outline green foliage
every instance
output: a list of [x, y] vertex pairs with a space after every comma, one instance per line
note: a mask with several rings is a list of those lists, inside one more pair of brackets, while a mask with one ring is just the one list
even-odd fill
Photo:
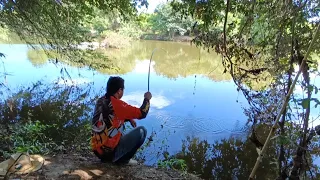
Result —
[[18, 35], [22, 40], [29, 44], [41, 44], [44, 49], [50, 48], [68, 57], [72, 61], [78, 63], [83, 63], [82, 57], [86, 53], [92, 54], [93, 52], [78, 50], [74, 50], [74, 46], [83, 42], [90, 42], [95, 38], [90, 29], [89, 30], [87, 25], [92, 19], [94, 23], [94, 27], [100, 31], [104, 31], [104, 21], [99, 21], [95, 19], [97, 10], [99, 10], [106, 14], [113, 12], [118, 12], [120, 16], [126, 19], [136, 14], [136, 6], [144, 6], [148, 4], [146, 0], [142, 0], [106, 1], [98, 1], [90, 0], [85, 2], [73, 0], [69, 1], [35, 0], [29, 1], [18, 0], [20, 1], [1, 1], [0, 17], [1, 27], [6, 27], [11, 32]]
[[23, 1], [7, 2], [2, 2], [3, 8], [0, 12], [1, 28], [2, 35], [0, 39], [1, 42], [7, 42], [10, 35], [10, 41], [16, 43], [41, 44], [44, 49], [50, 48], [71, 57], [71, 60], [77, 62], [82, 61], [78, 59], [83, 52], [74, 51], [74, 45], [84, 42], [100, 41], [104, 40], [101, 36], [104, 31], [112, 31], [124, 36], [136, 39], [140, 39], [141, 35], [153, 31], [172, 37], [176, 34], [183, 35], [190, 35], [191, 28], [194, 23], [191, 17], [187, 19], [183, 19], [179, 13], [174, 12], [169, 4], [164, 4], [159, 6], [156, 13], [152, 14], [141, 14], [137, 15], [136, 6], [147, 6], [148, 4], [146, 0], [106, 2], [87, 1], [83, 3], [76, 1], [61, 2], [55, 1], [47, 1], [32, 0], [32, 7]]
[[103, 46], [111, 48], [115, 48], [119, 49], [124, 48], [130, 46], [131, 38], [128, 38], [130, 37], [126, 35], [122, 35], [119, 33], [113, 32], [115, 31], [105, 30], [107, 31], [103, 31], [100, 35], [101, 40], [100, 44]]
[[[226, 5], [225, 1], [205, 1], [183, 0], [181, 1], [173, 1], [171, 4], [174, 10], [182, 13], [187, 17], [191, 15], [198, 21], [197, 29], [201, 32], [194, 40], [195, 44], [207, 47], [214, 47], [216, 51], [221, 54], [227, 53], [228, 57], [224, 59], [223, 63], [227, 70], [233, 74], [233, 78], [239, 83], [243, 82], [244, 77], [248, 77], [250, 70], [265, 67], [270, 74], [274, 77], [284, 72], [289, 67], [288, 63], [284, 67], [279, 64], [279, 59], [290, 59], [291, 53], [293, 48], [297, 48], [294, 42], [298, 42], [301, 53], [305, 53], [310, 41], [311, 33], [317, 25], [308, 21], [309, 18], [318, 16], [319, 10], [312, 4], [317, 4], [316, 0], [307, 1], [303, 4], [293, 1], [289, 4], [283, 1], [274, 1], [270, 0], [262, 1], [240, 1], [236, 3], [231, 1], [228, 11], [228, 18], [225, 20], [226, 10]], [[319, 37], [316, 41], [316, 47], [312, 47], [312, 52], [316, 52], [319, 47]], [[240, 65], [247, 64], [248, 69], [244, 70]], [[226, 30], [224, 34], [224, 26], [226, 20]], [[226, 44], [226, 49], [223, 48]]]
[[315, 103], [315, 107], [316, 109], [319, 104], [320, 106], [320, 100], [318, 98], [314, 98], [308, 99], [309, 98], [305, 98], [300, 100], [302, 102], [299, 102], [299, 106], [300, 104], [304, 110], [305, 109], [309, 108], [309, 106], [310, 102], [314, 102]]
[[[33, 66], [38, 67], [40, 67], [46, 64], [47, 64], [48, 60], [48, 57], [46, 53], [42, 50], [30, 50], [29, 52], [28, 50], [27, 56], [30, 61], [31, 62]], [[53, 58], [56, 56], [51, 56], [51, 58]]]
[[[148, 59], [152, 50], [161, 44], [156, 43], [145, 46], [129, 46], [130, 38], [137, 39], [144, 33], [163, 34], [171, 39], [176, 35], [192, 35], [195, 30], [197, 35], [193, 42], [216, 52], [224, 56], [223, 61], [219, 61], [221, 57], [215, 53], [212, 61], [212, 54], [207, 53], [202, 49], [189, 49], [184, 44], [178, 47], [174, 44], [166, 45], [167, 54], [155, 53], [154, 60], [156, 73], [171, 78], [184, 77], [195, 74], [203, 74], [215, 81], [228, 80], [232, 77], [224, 72], [230, 72], [235, 83], [242, 89], [251, 106], [244, 111], [255, 126], [258, 121], [268, 124], [273, 121], [288, 85], [292, 80], [291, 66], [299, 63], [299, 55], [305, 53], [316, 24], [308, 20], [319, 15], [318, 2], [314, 0], [306, 1], [275, 1], [271, 0], [257, 1], [231, 1], [228, 9], [225, 1], [198, 1], [190, 0], [172, 1], [171, 6], [167, 4], [159, 6], [153, 15], [141, 14], [136, 18], [132, 18], [136, 13], [135, 6], [139, 3], [145, 6], [146, 0], [126, 1], [72, 1], [59, 3], [59, 1], [39, 0], [19, 1], [0, 1], [0, 41], [7, 42], [11, 34], [16, 35], [14, 42], [24, 41], [30, 44], [40, 44], [48, 51], [38, 50], [28, 52], [29, 59], [35, 65], [40, 66], [51, 60], [81, 67], [87, 66], [100, 72], [108, 74], [118, 73], [123, 74], [135, 69], [135, 59]], [[91, 110], [84, 100], [90, 94], [75, 87], [63, 89], [57, 86], [44, 87], [37, 83], [34, 87], [22, 89], [0, 103], [1, 129], [1, 147], [9, 147], [2, 152], [25, 151], [47, 153], [54, 147], [67, 143], [74, 145], [66, 148], [86, 149], [90, 130], [88, 114]], [[234, 139], [221, 141], [211, 145], [204, 141], [187, 139], [180, 154], [174, 156], [158, 162], [159, 167], [173, 168], [185, 171], [187, 165], [189, 171], [203, 174], [203, 178], [213, 178], [230, 179], [234, 177], [246, 178], [256, 158], [248, 158], [248, 154], [255, 154], [255, 149], [251, 144]], [[283, 130], [288, 133], [277, 132], [275, 143], [287, 149], [286, 155], [291, 157], [299, 140], [301, 128], [285, 123]], [[296, 119], [301, 118], [299, 111], [308, 110], [312, 101], [316, 108], [320, 103], [318, 97], [293, 99], [299, 105], [296, 115], [292, 109], [292, 103], [288, 107], [288, 113], [285, 117], [291, 120], [297, 115]], [[128, 47], [125, 51], [96, 51], [75, 49], [75, 45], [84, 42], [97, 41], [105, 43], [107, 47]], [[266, 174], [274, 179], [275, 167], [269, 167], [275, 160], [279, 149], [272, 144], [262, 167], [257, 174], [261, 176]], [[309, 72], [317, 71], [319, 59], [320, 40], [317, 39], [308, 63]], [[312, 84], [302, 85], [305, 89], [317, 94], [319, 89]], [[310, 76], [305, 70], [304, 77]], [[251, 92], [253, 88], [260, 92]], [[67, 72], [66, 68], [60, 72]], [[266, 89], [270, 85], [270, 89]]]
[[133, 21], [129, 21], [131, 22], [125, 23], [123, 24], [119, 30], [119, 34], [129, 37], [130, 37], [137, 40], [137, 39], [141, 39], [140, 38], [143, 33], [143, 32], [139, 26], [138, 27], [137, 22]]
[[89, 98], [90, 89], [83, 87], [64, 87], [60, 85], [44, 85], [39, 82], [30, 87], [23, 88], [12, 94], [4, 100], [0, 102], [0, 116], [2, 117], [0, 120], [3, 131], [0, 131], [2, 136], [10, 138], [0, 143], [6, 147], [5, 151], [9, 152], [18, 151], [29, 151], [35, 153], [49, 153], [56, 150], [75, 149], [79, 148], [83, 151], [88, 149], [88, 139], [90, 136], [90, 117], [92, 108], [91, 104], [95, 97]]
[[175, 12], [169, 4], [160, 4], [156, 9], [154, 15], [153, 13], [149, 19], [151, 26], [151, 28], [154, 32], [167, 35], [171, 37], [172, 39], [175, 34], [182, 35], [189, 35], [191, 31], [191, 29], [194, 23], [193, 19], [189, 16], [186, 18], [182, 18], [182, 14]]
[[[1, 138], [0, 144], [3, 148], [0, 151], [0, 155], [6, 158], [11, 154], [17, 152], [28, 152], [32, 154], [48, 154], [57, 149], [58, 145], [54, 142], [53, 142], [52, 138], [48, 137], [45, 132], [46, 130], [55, 126], [56, 125], [45, 125], [37, 121], [30, 121], [26, 123], [17, 123], [13, 125], [7, 125], [7, 130], [3, 129], [0, 133], [0, 140]], [[5, 124], [2, 125], [5, 126]]]
[[141, 30], [145, 32], [151, 29], [152, 28], [152, 24], [150, 20], [150, 18], [154, 15], [152, 14], [148, 14], [142, 13], [137, 17], [137, 21], [138, 25], [141, 29]]
[[[186, 17], [192, 15], [198, 22], [197, 28], [200, 32], [193, 42], [197, 45], [209, 48], [214, 48], [217, 53], [223, 56], [222, 63], [225, 68], [225, 72], [230, 72], [235, 83], [248, 100], [250, 107], [245, 109], [245, 113], [253, 123], [253, 130], [259, 121], [263, 123], [275, 123], [274, 121], [278, 115], [279, 106], [283, 103], [282, 99], [286, 96], [295, 76], [294, 66], [299, 66], [306, 53], [312, 38], [316, 35], [312, 34], [318, 25], [318, 22], [311, 22], [310, 18], [319, 18], [319, 2], [315, 0], [305, 1], [275, 1], [271, 0], [255, 1], [205, 1], [184, 0], [180, 1], [173, 1], [171, 4], [174, 10], [182, 13]], [[300, 146], [307, 148], [308, 127], [309, 123], [311, 107], [311, 101], [314, 101], [317, 107], [319, 100], [317, 97], [313, 99], [310, 89], [305, 87], [314, 86], [310, 82], [310, 73], [318, 72], [317, 57], [320, 41], [319, 37], [315, 37], [315, 44], [311, 48], [311, 57], [306, 57], [307, 61], [306, 66], [301, 68], [302, 70], [303, 80], [300, 85], [303, 93], [308, 95], [306, 99], [301, 99], [301, 95], [294, 94], [294, 103], [290, 102], [279, 124], [280, 130], [275, 132], [278, 136], [277, 142], [280, 146], [280, 150], [265, 153], [278, 154], [278, 176], [298, 174], [296, 178], [304, 171], [298, 163], [297, 158], [294, 159], [293, 165], [287, 165], [291, 157], [295, 155], [291, 151], [300, 152], [302, 151], [296, 147], [287, 148], [289, 141], [292, 141], [287, 133], [290, 128], [283, 125], [286, 121], [298, 121], [303, 122], [301, 132], [297, 137]], [[255, 78], [258, 85], [266, 77], [270, 78], [272, 82], [267, 84], [266, 88], [261, 89], [257, 92], [252, 91], [253, 83]], [[294, 166], [291, 172], [286, 168]], [[231, 179], [232, 177], [225, 177], [221, 179]], [[250, 164], [250, 171], [254, 164]], [[231, 174], [235, 172], [227, 172], [226, 174]], [[263, 165], [258, 168], [263, 169]], [[266, 161], [264, 157], [263, 163]]]
[[172, 159], [163, 160], [159, 160], [157, 164], [159, 168], [172, 169], [181, 171], [185, 173], [187, 172], [187, 165], [185, 161], [186, 160], [181, 159], [171, 158]]
[[3, 27], [0, 27], [0, 34], [1, 32], [0, 39], [0, 44], [10, 44], [8, 43], [17, 44], [23, 44], [26, 42], [22, 40], [21, 39], [17, 34], [16, 34], [12, 32], [11, 33], [7, 26], [4, 25]]
[[30, 121], [22, 125], [18, 124], [14, 125], [12, 129], [12, 133], [9, 140], [13, 142], [13, 147], [12, 152], [28, 152], [32, 154], [36, 154], [38, 153], [42, 154], [46, 154], [50, 152], [57, 147], [57, 144], [52, 141], [52, 138], [48, 137], [45, 133], [46, 130], [50, 128], [54, 128], [55, 127], [54, 123], [53, 125], [45, 125], [40, 123], [40, 121], [34, 121], [32, 122]]
[[5, 28], [0, 27], [0, 42], [6, 42], [9, 40], [8, 33], [9, 35], [9, 30]]
[[[123, 19], [119, 11], [115, 10], [114, 10], [110, 12], [104, 12], [106, 11], [96, 9], [94, 12], [95, 14], [91, 21], [87, 21], [85, 25], [86, 29], [90, 29], [92, 34], [93, 33], [95, 38], [93, 39], [100, 39], [100, 42], [104, 40], [108, 41], [110, 39], [104, 39], [106, 34], [106, 32], [112, 32], [117, 36], [124, 36], [123, 40], [119, 39], [119, 41], [124, 41], [128, 38], [139, 39], [141, 35], [143, 32], [140, 26], [140, 19], [137, 17], [130, 17], [130, 19], [124, 18]], [[114, 45], [113, 42], [108, 42], [109, 44]]]
[[303, 99], [301, 103], [301, 106], [304, 108], [302, 109], [307, 109], [309, 106], [310, 99]]

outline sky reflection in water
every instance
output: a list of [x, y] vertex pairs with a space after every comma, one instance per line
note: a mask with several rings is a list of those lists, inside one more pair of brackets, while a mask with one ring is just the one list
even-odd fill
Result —
[[[195, 136], [203, 139], [207, 139], [209, 143], [213, 143], [215, 140], [241, 134], [243, 125], [246, 123], [246, 118], [241, 107], [248, 105], [240, 92], [236, 92], [236, 87], [232, 81], [214, 81], [202, 75], [191, 75], [186, 77], [170, 78], [160, 75], [155, 71], [154, 67], [156, 63], [153, 60], [152, 64], [150, 80], [150, 90], [153, 95], [150, 112], [147, 118], [137, 122], [137, 124], [146, 126], [148, 131], [148, 137], [154, 129], [157, 133], [157, 139], [168, 137], [169, 152], [175, 152], [181, 149], [181, 141], [188, 135]], [[27, 56], [28, 49], [26, 45], [0, 45], [0, 52], [3, 52], [7, 57], [3, 59], [5, 66], [5, 71], [10, 74], [6, 79], [8, 86], [13, 89], [20, 85], [26, 85], [41, 80], [46, 83], [55, 82], [66, 83], [57, 79], [60, 75], [61, 67], [66, 67], [73, 80], [68, 80], [67, 85], [75, 84], [82, 85], [93, 82], [94, 89], [102, 94], [105, 88], [107, 80], [111, 74], [107, 75], [92, 71], [61, 65], [56, 65], [48, 63], [40, 67], [36, 67], [32, 65]], [[143, 95], [147, 90], [148, 67], [149, 59], [135, 59], [135, 68], [130, 72], [121, 75], [125, 80], [125, 93], [123, 100], [132, 105], [140, 106], [143, 99]], [[312, 116], [319, 115], [314, 110]], [[312, 123], [317, 125], [319, 120]], [[175, 69], [175, 66], [170, 67]]]
[[[159, 129], [163, 123], [165, 128], [176, 132], [171, 138], [173, 144], [179, 144], [178, 141], [186, 135], [195, 134], [209, 140], [214, 140], [222, 136], [228, 136], [234, 128], [236, 129], [245, 123], [246, 119], [241, 108], [241, 102], [246, 103], [241, 94], [237, 92], [233, 82], [215, 82], [201, 75], [194, 76], [194, 75], [172, 79], [157, 74], [154, 69], [155, 62], [152, 63], [150, 82], [150, 90], [153, 95], [149, 117], [137, 123], [140, 125], [145, 125], [150, 132], [154, 129]], [[7, 85], [13, 89], [20, 85], [30, 85], [30, 83], [40, 80], [46, 83], [52, 82], [65, 83], [61, 80], [56, 80], [60, 75], [61, 67], [66, 67], [72, 78], [72, 83], [69, 79], [68, 84], [74, 83], [79, 85], [94, 82], [94, 86], [97, 92], [102, 92], [105, 88], [109, 75], [102, 74], [84, 69], [80, 69], [61, 65], [56, 65], [48, 63], [40, 67], [33, 66], [28, 59], [27, 55], [28, 49], [26, 45], [0, 45], [0, 49], [7, 57], [3, 59], [6, 72], [12, 75], [7, 76]], [[140, 60], [137, 59], [135, 68], [130, 72], [120, 76], [125, 79], [125, 93], [123, 100], [135, 106], [140, 106], [142, 101], [143, 95], [147, 90], [148, 59]], [[238, 99], [240, 103], [235, 103]]]

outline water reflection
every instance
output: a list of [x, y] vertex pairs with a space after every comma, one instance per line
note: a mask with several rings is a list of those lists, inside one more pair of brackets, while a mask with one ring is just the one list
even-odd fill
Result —
[[[39, 80], [44, 84], [49, 84], [58, 81], [60, 86], [66, 84], [69, 88], [74, 83], [85, 87], [90, 82], [91, 93], [85, 98], [92, 98], [96, 95], [100, 96], [103, 95], [107, 80], [110, 75], [121, 75], [125, 80], [125, 91], [124, 100], [133, 105], [140, 106], [143, 98], [143, 94], [147, 89], [147, 76], [150, 54], [153, 49], [161, 47], [167, 50], [167, 54], [162, 51], [157, 51], [154, 55], [151, 68], [150, 89], [153, 95], [152, 103], [150, 113], [146, 119], [137, 122], [138, 125], [144, 125], [148, 131], [148, 136], [154, 131], [158, 132], [157, 137], [161, 141], [167, 137], [169, 130], [174, 135], [166, 142], [169, 147], [170, 152], [178, 151], [181, 147], [181, 140], [188, 135], [195, 135], [203, 139], [217, 140], [231, 135], [238, 132], [246, 122], [246, 118], [243, 113], [242, 106], [246, 106], [246, 101], [236, 89], [235, 85], [229, 81], [229, 76], [222, 73], [223, 69], [219, 65], [220, 61], [216, 55], [196, 48], [184, 43], [158, 42], [147, 41], [145, 42], [139, 42], [127, 49], [123, 50], [106, 50], [105, 53], [109, 56], [110, 62], [121, 68], [121, 72], [114, 69], [98, 68], [94, 71], [73, 64], [69, 66], [62, 63], [54, 64], [47, 61], [48, 57], [31, 55], [31, 50], [23, 45], [1, 45], [1, 49], [8, 56], [4, 60], [7, 71], [12, 72], [13, 76], [8, 77], [8, 81], [10, 86], [13, 90], [21, 85], [28, 85], [33, 82]], [[66, 68], [68, 75], [61, 74], [61, 69]], [[157, 163], [154, 159], [150, 164]], [[161, 146], [161, 142], [155, 146], [157, 147]], [[33, 66], [38, 63], [42, 66]], [[68, 123], [73, 118], [69, 117]], [[154, 152], [150, 148], [148, 152]], [[201, 52], [199, 61], [199, 51]], [[66, 122], [61, 122], [64, 126]], [[87, 112], [89, 115], [93, 112]], [[196, 78], [193, 74], [197, 74]], [[90, 105], [94, 105], [93, 101]]]
[[[108, 49], [101, 52], [108, 57], [110, 65], [116, 66], [118, 69], [110, 68], [94, 68], [99, 72], [105, 74], [125, 74], [131, 72], [148, 72], [148, 61], [151, 55], [151, 52], [156, 48], [164, 48], [168, 53], [159, 50], [154, 53], [153, 59], [154, 67], [153, 71], [158, 75], [162, 75], [169, 78], [186, 77], [195, 74], [200, 74], [204, 75], [210, 79], [216, 81], [231, 80], [231, 76], [223, 73], [224, 69], [219, 56], [213, 52], [209, 53], [205, 50], [191, 46], [187, 43], [178, 43], [155, 41], [134, 42], [130, 47], [123, 49]], [[48, 57], [40, 50], [30, 50], [28, 53], [28, 57], [34, 66], [41, 66], [47, 62], [50, 57]], [[59, 55], [53, 54], [51, 58], [60, 57]], [[91, 59], [86, 61], [100, 61]], [[63, 56], [61, 60], [63, 61]]]
[[90, 83], [91, 82], [90, 79], [86, 78], [79, 78], [67, 79], [63, 79], [59, 78], [59, 79], [53, 81], [53, 83], [61, 85], [74, 86], [76, 86]]
[[[136, 64], [134, 69], [130, 72], [139, 73], [145, 74], [149, 72], [149, 66], [150, 60], [136, 60], [135, 63]], [[150, 73], [155, 73], [155, 68], [154, 70], [155, 62], [153, 61], [151, 61], [150, 68]]]
[[[200, 175], [201, 178], [206, 179], [212, 179], [223, 180], [227, 179], [240, 180], [248, 179], [249, 176], [256, 161], [258, 155], [255, 147], [247, 136], [226, 138], [211, 143], [206, 140], [202, 140], [194, 136], [189, 136], [183, 140], [183, 143], [179, 152], [173, 154], [166, 152], [164, 154], [164, 161], [172, 159], [178, 159], [183, 160], [187, 165], [188, 172]], [[279, 142], [271, 141], [267, 149], [263, 159], [256, 173], [256, 179], [266, 180], [273, 179], [277, 179], [278, 175], [277, 168], [277, 164], [278, 158], [277, 154], [279, 151]], [[310, 166], [306, 167], [307, 172], [312, 172], [312, 175], [309, 173], [304, 174], [305, 179], [319, 179], [320, 175], [318, 167], [313, 165], [313, 160], [308, 156]], [[270, 127], [264, 125], [259, 128], [260, 139], [266, 139]], [[287, 157], [294, 157], [296, 150], [295, 152], [295, 145], [292, 152], [288, 151], [291, 154]], [[179, 166], [172, 165], [174, 166], [170, 168], [179, 168]], [[288, 168], [286, 173], [290, 173]], [[318, 140], [314, 140], [315, 143]]]
[[[1, 125], [5, 126], [7, 130], [9, 125], [22, 124], [32, 121], [31, 122], [39, 121], [41, 124], [53, 126], [45, 131], [45, 137], [50, 137], [54, 142], [59, 144], [65, 141], [68, 142], [72, 142], [78, 138], [84, 143], [91, 132], [83, 128], [89, 121], [93, 107], [91, 104], [93, 99], [87, 98], [91, 92], [90, 87], [80, 88], [75, 86], [66, 88], [65, 86], [62, 87], [58, 85], [50, 84], [45, 84], [38, 82], [32, 86], [19, 88], [19, 90], [10, 94], [9, 98], [4, 100], [1, 99], [0, 104], [0, 119]], [[79, 130], [82, 134], [78, 134]]]
[[[137, 91], [139, 92], [134, 92], [125, 94], [122, 98], [122, 100], [128, 103], [137, 107], [140, 107], [143, 101], [143, 96], [141, 96], [145, 93], [142, 91]], [[153, 108], [159, 109], [163, 109], [163, 108], [168, 106], [173, 103], [169, 99], [164, 96], [160, 94], [153, 94], [152, 97], [151, 105], [149, 105]]]
[[[2, 46], [8, 58], [4, 60], [7, 71], [12, 72], [14, 76], [8, 77], [8, 81], [11, 87], [16, 87], [20, 85], [26, 85], [37, 80], [41, 80], [45, 86], [53, 82], [57, 82], [59, 86], [64, 85], [70, 89], [75, 84], [85, 87], [89, 84], [91, 91], [80, 98], [88, 99], [103, 95], [107, 80], [110, 75], [121, 75], [125, 80], [125, 93], [123, 100], [135, 106], [141, 106], [143, 94], [147, 89], [147, 76], [150, 54], [154, 48], [162, 47], [167, 50], [167, 54], [159, 51], [154, 54], [151, 69], [150, 91], [153, 95], [150, 112], [147, 118], [136, 123], [146, 126], [149, 137], [153, 131], [157, 133], [152, 146], [145, 149], [146, 164], [156, 164], [158, 159], [154, 157], [158, 151], [165, 150], [172, 154], [181, 151], [182, 141], [186, 136], [193, 136], [212, 144], [218, 140], [232, 136], [242, 136], [245, 129], [241, 128], [247, 122], [241, 106], [246, 106], [246, 101], [240, 93], [236, 91], [236, 86], [231, 82], [229, 74], [224, 74], [220, 59], [216, 54], [207, 52], [183, 43], [161, 42], [145, 41], [147, 42], [139, 42], [124, 50], [107, 50], [103, 52], [109, 57], [108, 63], [114, 64], [121, 69], [97, 68], [93, 71], [75, 64], [68, 66], [62, 63], [54, 64], [48, 62], [48, 57], [38, 51], [34, 52], [21, 44], [13, 47]], [[78, 93], [72, 93], [69, 97], [67, 93], [54, 95], [53, 98], [43, 100], [41, 95], [47, 91], [41, 91], [39, 95], [35, 92], [27, 97], [40, 98], [36, 101], [24, 101], [30, 105], [22, 107], [16, 111], [30, 112], [32, 117], [19, 115], [25, 119], [38, 119], [45, 123], [57, 123], [59, 127], [47, 132], [55, 137], [55, 141], [61, 141], [70, 134], [84, 134], [85, 128], [80, 132], [79, 127], [83, 126], [91, 116], [91, 112], [94, 101], [79, 104], [70, 102], [69, 98], [73, 99]], [[60, 74], [63, 68], [67, 69], [68, 75]], [[54, 89], [50, 85], [48, 89]]]
[[[183, 143], [182, 150], [174, 156], [175, 158], [182, 159], [186, 162], [188, 167], [188, 171], [198, 174], [205, 179], [215, 179], [219, 180], [230, 179], [236, 179], [240, 180], [244, 179], [248, 179], [249, 175], [256, 160], [257, 152], [255, 148], [252, 143], [248, 140], [243, 141], [243, 140], [236, 138], [224, 139], [213, 144], [208, 143], [206, 140], [202, 140], [202, 141], [197, 138], [192, 138], [188, 137]], [[271, 146], [266, 154], [266, 156], [257, 172], [258, 179], [276, 179], [276, 165], [272, 163], [277, 158], [274, 156], [275, 148]]]
[[[75, 64], [68, 66], [62, 63], [54, 64], [48, 62], [48, 57], [40, 52], [31, 50], [24, 45], [0, 45], [1, 50], [8, 57], [4, 59], [6, 70], [12, 74], [7, 79], [9, 85], [14, 88], [39, 80], [44, 84], [44, 89], [24, 94], [18, 93], [14, 100], [13, 107], [7, 106], [6, 101], [1, 107], [1, 115], [3, 122], [11, 122], [31, 120], [37, 119], [44, 123], [52, 124], [56, 123], [58, 127], [47, 130], [47, 135], [53, 137], [55, 141], [63, 141], [66, 137], [70, 137], [70, 141], [75, 139], [74, 134], [82, 134], [85, 138], [89, 136], [89, 130], [82, 128], [90, 119], [94, 102], [89, 100], [96, 95], [100, 96], [104, 94], [104, 89], [109, 75], [121, 75], [125, 80], [126, 88], [123, 100], [135, 106], [141, 106], [143, 94], [147, 89], [147, 76], [150, 54], [154, 48], [162, 47], [167, 50], [167, 54], [160, 51], [155, 53], [152, 60], [150, 90], [153, 94], [150, 113], [146, 119], [138, 121], [138, 125], [143, 125], [147, 128], [149, 136], [156, 132], [155, 140], [151, 147], [147, 147], [144, 152], [147, 164], [155, 164], [160, 156], [157, 152], [165, 150], [176, 157], [186, 160], [190, 172], [200, 173], [204, 179], [246, 179], [256, 159], [256, 150], [246, 137], [244, 125], [247, 118], [243, 113], [242, 106], [246, 106], [246, 101], [241, 94], [237, 92], [234, 84], [230, 81], [230, 76], [223, 73], [223, 69], [218, 56], [193, 47], [188, 44], [181, 43], [145, 41], [147, 42], [139, 42], [124, 50], [107, 50], [103, 52], [108, 55], [109, 59], [108, 63], [114, 64], [121, 69], [97, 68], [93, 71]], [[274, 179], [274, 156], [267, 156], [258, 172], [259, 177]], [[67, 85], [68, 91], [58, 90], [49, 84], [56, 81], [59, 86]], [[72, 91], [73, 85], [88, 86], [89, 92], [85, 93], [80, 89]], [[67, 69], [69, 75], [60, 74], [63, 68]], [[271, 147], [269, 155], [276, 151], [275, 147]], [[243, 137], [243, 139], [232, 138], [228, 137]], [[193, 137], [184, 141], [188, 136]], [[9, 108], [16, 108], [13, 112]], [[49, 96], [47, 92], [53, 93]], [[82, 102], [86, 98], [86, 103]]]

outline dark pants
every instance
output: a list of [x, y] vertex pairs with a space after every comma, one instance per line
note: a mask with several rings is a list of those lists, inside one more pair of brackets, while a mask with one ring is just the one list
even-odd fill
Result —
[[138, 149], [141, 147], [145, 140], [147, 133], [147, 129], [142, 126], [140, 126], [135, 128], [120, 138], [120, 140], [118, 144], [114, 150], [112, 154], [104, 154], [102, 160], [105, 161], [110, 161], [110, 160], [114, 163], [124, 164], [128, 163], [130, 159], [134, 156]]

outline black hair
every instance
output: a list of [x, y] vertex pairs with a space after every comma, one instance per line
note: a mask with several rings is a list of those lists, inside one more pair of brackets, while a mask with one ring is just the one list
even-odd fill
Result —
[[106, 96], [109, 97], [114, 95], [118, 90], [122, 88], [123, 90], [124, 88], [124, 79], [118, 76], [111, 76], [108, 81], [107, 83], [106, 92]]

